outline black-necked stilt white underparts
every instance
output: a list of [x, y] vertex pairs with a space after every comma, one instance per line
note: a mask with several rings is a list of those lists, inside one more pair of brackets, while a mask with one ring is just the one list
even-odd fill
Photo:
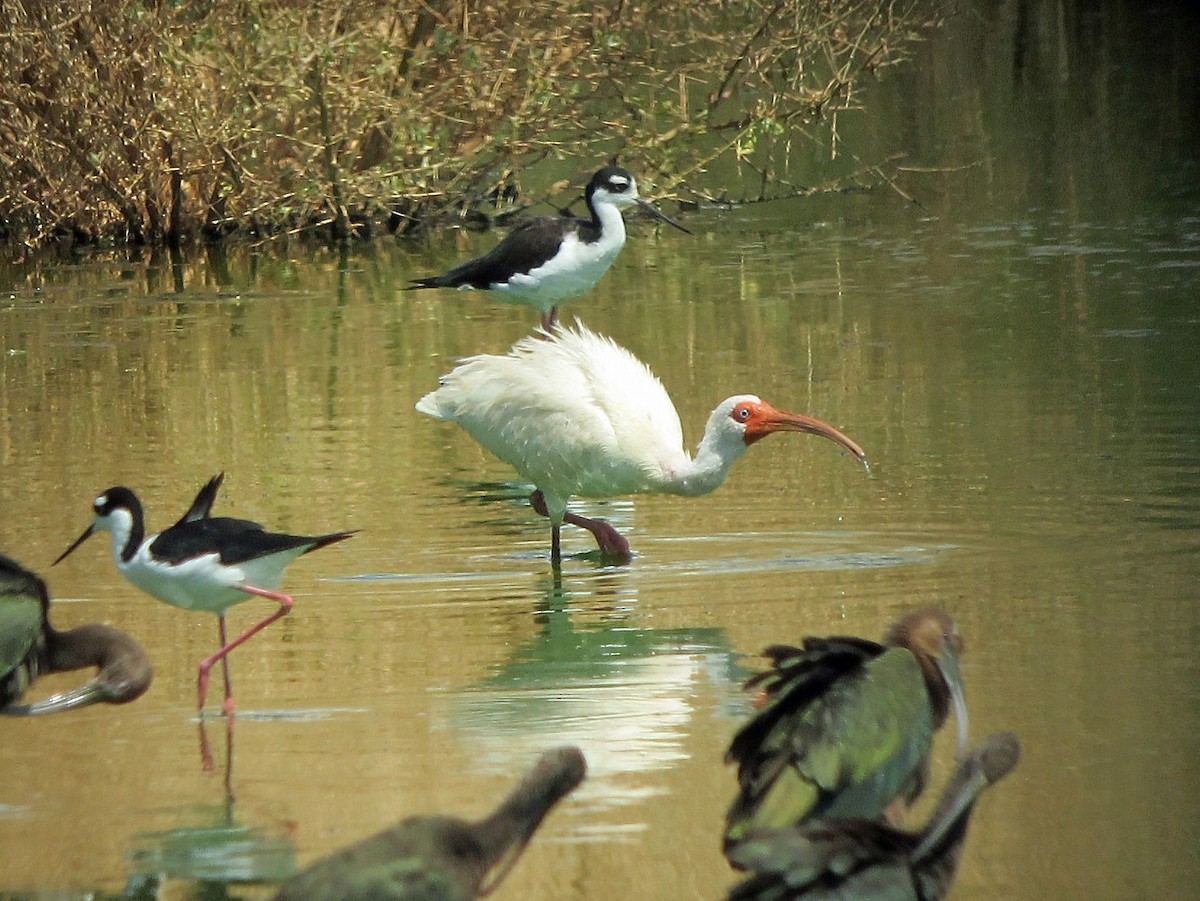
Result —
[[[49, 596], [44, 580], [9, 558], [0, 555], [0, 712], [9, 715], [35, 715], [71, 709], [100, 702], [118, 704], [132, 701], [144, 693], [152, 681], [153, 670], [142, 648], [125, 633], [104, 625], [88, 624], [60, 633], [49, 622]], [[15, 704], [30, 684], [41, 675], [93, 667], [98, 667], [97, 675], [85, 685], [32, 704], [20, 705]]]
[[594, 174], [584, 193], [591, 219], [568, 216], [545, 216], [523, 221], [486, 255], [465, 262], [444, 275], [413, 280], [410, 290], [425, 288], [447, 288], [487, 290], [501, 301], [527, 305], [540, 311], [543, 329], [550, 330], [555, 325], [557, 304], [590, 291], [611, 266], [626, 241], [626, 231], [620, 208], [636, 203], [656, 218], [686, 232], [691, 233], [639, 196], [635, 179], [625, 168], [606, 166]]
[[[56, 565], [96, 531], [110, 531], [115, 565], [130, 583], [156, 598], [181, 609], [212, 612], [218, 616], [221, 647], [216, 653], [200, 662], [198, 681], [198, 707], [203, 711], [210, 670], [220, 660], [225, 680], [225, 714], [232, 713], [234, 705], [226, 657], [232, 650], [290, 611], [294, 599], [275, 590], [279, 587], [284, 569], [298, 556], [350, 537], [354, 532], [341, 532], [318, 536], [301, 536], [266, 532], [259, 524], [246, 520], [209, 516], [224, 474], [216, 475], [200, 490], [188, 511], [171, 527], [158, 534], [145, 538], [143, 509], [132, 490], [119, 486], [108, 489], [92, 503], [96, 518], [56, 561]], [[251, 596], [262, 596], [280, 603], [280, 609], [234, 640], [226, 642], [225, 610]]]

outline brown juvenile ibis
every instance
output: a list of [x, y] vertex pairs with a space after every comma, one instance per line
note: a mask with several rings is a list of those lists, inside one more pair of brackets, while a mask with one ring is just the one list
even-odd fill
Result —
[[959, 765], [925, 827], [917, 832], [897, 829], [876, 819], [813, 820], [792, 828], [759, 833], [726, 851], [732, 862], [753, 874], [730, 890], [728, 901], [818, 901], [835, 899], [865, 901], [937, 901], [945, 896], [954, 878], [973, 809], [982, 791], [1002, 779], [1016, 767], [1020, 755], [1019, 742], [1010, 732], [992, 736]]
[[771, 646], [764, 653], [773, 665], [746, 684], [761, 691], [762, 706], [736, 734], [727, 753], [727, 761], [738, 765], [739, 794], [727, 813], [726, 848], [761, 830], [786, 828], [811, 818], [878, 818], [897, 798], [909, 802], [919, 794], [925, 781], [933, 736], [953, 705], [958, 726], [958, 756], [966, 751], [968, 719], [958, 659], [963, 643], [953, 619], [941, 610], [924, 609], [906, 615], [889, 628], [882, 643], [852, 637], [806, 638], [802, 647]]
[[[0, 712], [10, 715], [34, 715], [71, 709], [97, 703], [121, 704], [133, 701], [147, 690], [152, 680], [152, 668], [146, 655], [139, 645], [125, 633], [105, 625], [91, 624], [60, 632], [49, 623], [50, 598], [44, 580], [7, 557], [0, 555]], [[49, 673], [72, 671], [90, 667], [99, 669], [95, 677], [80, 687], [33, 704], [19, 705], [15, 703], [38, 676]]]
[[494, 812], [476, 823], [443, 816], [412, 817], [325, 859], [283, 884], [274, 901], [466, 901], [485, 895], [495, 888], [511, 868], [549, 810], [583, 780], [586, 767], [583, 755], [576, 747], [562, 747], [545, 753]]
[[[93, 501], [94, 521], [54, 562], [59, 563], [96, 531], [108, 531], [112, 537], [112, 554], [118, 570], [130, 583], [156, 598], [181, 609], [206, 611], [218, 615], [220, 650], [200, 662], [198, 678], [198, 708], [203, 711], [210, 670], [220, 660], [225, 678], [225, 714], [233, 713], [234, 701], [226, 657], [232, 650], [290, 611], [294, 599], [277, 591], [285, 568], [297, 557], [352, 536], [352, 532], [305, 536], [266, 532], [257, 522], [209, 515], [223, 477], [221, 473], [203, 486], [187, 512], [172, 527], [146, 538], [142, 504], [131, 490], [120, 485], [107, 490]], [[259, 595], [279, 603], [279, 610], [230, 642], [226, 639], [225, 613], [229, 607]]]
[[626, 562], [630, 557], [629, 542], [608, 523], [566, 511], [571, 496], [605, 498], [646, 492], [700, 497], [717, 489], [750, 445], [771, 434], [784, 431], [808, 433], [832, 440], [865, 464], [865, 452], [836, 428], [812, 417], [780, 411], [753, 394], [728, 397], [712, 411], [694, 458], [685, 451], [679, 415], [663, 386], [643, 362], [611, 340], [578, 324], [523, 338], [505, 355], [480, 355], [469, 358], [440, 379], [440, 387], [420, 400], [415, 409], [435, 418], [456, 423], [485, 448], [535, 485], [531, 506], [552, 522], [551, 562], [558, 564], [560, 527], [565, 522], [585, 528], [593, 534], [603, 556]]

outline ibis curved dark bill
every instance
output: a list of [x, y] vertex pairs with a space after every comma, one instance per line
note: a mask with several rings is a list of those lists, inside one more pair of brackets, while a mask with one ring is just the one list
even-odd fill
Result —
[[549, 810], [583, 780], [586, 768], [584, 757], [576, 747], [563, 747], [545, 753], [492, 815], [473, 823], [445, 816], [415, 816], [322, 860], [283, 885], [274, 901], [469, 901], [493, 891], [514, 864]]
[[[294, 599], [277, 591], [285, 568], [297, 557], [352, 536], [353, 531], [314, 536], [303, 536], [267, 532], [256, 522], [209, 515], [223, 477], [223, 472], [204, 485], [183, 517], [164, 532], [146, 537], [142, 505], [132, 490], [124, 486], [111, 487], [93, 501], [94, 520], [54, 563], [59, 563], [96, 531], [108, 531], [112, 537], [112, 554], [118, 570], [131, 584], [156, 598], [181, 609], [211, 612], [218, 615], [220, 650], [200, 662], [198, 680], [198, 708], [203, 711], [211, 668], [220, 660], [225, 680], [224, 713], [233, 713], [234, 701], [226, 657], [232, 650], [290, 611]], [[227, 641], [225, 618], [227, 608], [259, 595], [279, 603], [279, 610], [232, 641]]]
[[640, 493], [664, 493], [689, 496], [705, 495], [721, 486], [734, 462], [756, 441], [779, 431], [807, 432], [832, 440], [865, 464], [865, 452], [836, 428], [812, 417], [780, 411], [754, 395], [736, 395], [721, 402], [711, 414], [694, 458], [685, 451], [679, 415], [662, 385], [645, 364], [611, 340], [578, 324], [520, 339], [506, 355], [479, 355], [467, 359], [440, 380], [440, 387], [420, 400], [415, 409], [437, 419], [456, 423], [485, 448], [536, 486], [531, 505], [552, 523], [552, 561], [560, 561], [560, 526], [565, 522], [590, 530], [605, 558], [629, 560], [629, 542], [607, 522], [567, 512], [567, 502], [573, 496], [604, 498]]
[[[49, 593], [43, 580], [10, 558], [0, 555], [0, 712], [9, 715], [34, 715], [56, 712], [99, 703], [121, 704], [135, 700], [147, 690], [152, 680], [152, 667], [142, 648], [129, 635], [105, 625], [91, 624], [60, 632], [49, 623]], [[81, 687], [55, 695], [37, 703], [22, 705], [16, 703], [31, 683], [41, 675], [90, 668], [97, 667], [97, 675]]]
[[924, 787], [934, 732], [943, 724], [952, 705], [958, 728], [958, 757], [966, 752], [968, 717], [958, 660], [963, 642], [953, 619], [943, 611], [925, 608], [902, 617], [887, 632], [882, 644], [854, 637], [807, 638], [801, 648], [779, 645], [765, 649], [772, 668], [748, 680], [747, 687], [761, 690], [762, 706], [732, 739], [726, 760], [738, 765], [739, 793], [728, 812], [725, 842], [727, 849], [758, 831], [786, 828], [810, 819], [876, 818], [897, 812], [887, 810], [894, 802], [911, 803]]
[[540, 311], [543, 328], [548, 329], [555, 323], [557, 305], [590, 291], [611, 266], [625, 243], [626, 231], [621, 209], [632, 204], [683, 232], [689, 231], [639, 196], [635, 178], [626, 169], [608, 165], [595, 173], [586, 187], [585, 198], [590, 217], [586, 219], [569, 216], [544, 216], [523, 221], [486, 255], [464, 262], [444, 275], [416, 279], [408, 290], [428, 288], [484, 289], [503, 302], [527, 305]]
[[937, 901], [945, 896], [953, 881], [973, 810], [983, 790], [1000, 781], [1016, 767], [1020, 754], [1019, 742], [1010, 732], [992, 736], [960, 763], [923, 830], [902, 831], [876, 819], [815, 820], [793, 828], [756, 834], [727, 852], [733, 863], [753, 874], [730, 890], [729, 901], [826, 901], [854, 899], [861, 901]]

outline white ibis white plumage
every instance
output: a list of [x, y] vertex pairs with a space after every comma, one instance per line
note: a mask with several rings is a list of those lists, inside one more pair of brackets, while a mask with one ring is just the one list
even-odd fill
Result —
[[777, 431], [803, 431], [833, 440], [866, 465], [866, 455], [857, 444], [834, 427], [812, 417], [779, 411], [755, 395], [736, 395], [721, 402], [711, 414], [695, 456], [686, 453], [679, 416], [663, 386], [643, 362], [610, 339], [577, 324], [522, 338], [504, 355], [471, 356], [440, 380], [440, 387], [419, 400], [416, 410], [441, 420], [455, 422], [485, 448], [535, 485], [531, 505], [552, 522], [552, 561], [559, 562], [560, 525], [565, 522], [590, 530], [605, 558], [628, 560], [630, 544], [610, 524], [566, 511], [571, 496], [604, 498], [640, 493], [665, 493], [689, 496], [705, 495], [721, 485], [733, 464], [751, 444]]

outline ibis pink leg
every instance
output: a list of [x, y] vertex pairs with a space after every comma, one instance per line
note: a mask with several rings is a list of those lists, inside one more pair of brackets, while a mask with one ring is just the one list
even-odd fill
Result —
[[[242, 584], [238, 589], [246, 593], [271, 599], [280, 604], [280, 609], [266, 619], [259, 623], [200, 663], [198, 681], [198, 707], [202, 712], [206, 697], [210, 670], [217, 661], [222, 661], [225, 666], [224, 660], [231, 651], [272, 623], [286, 615], [293, 606], [293, 599], [288, 595]], [[233, 697], [227, 680], [227, 693], [223, 709], [226, 715], [232, 714], [234, 707]]]
[[557, 326], [557, 307], [553, 307], [548, 311], [541, 313], [541, 326], [543, 330], [548, 333], [553, 332]]
[[[600, 519], [594, 519], [567, 512], [562, 521], [585, 529], [593, 534], [603, 557], [626, 563], [632, 558], [629, 542], [609, 523]], [[530, 499], [531, 506], [539, 515], [548, 516], [548, 512], [542, 492], [538, 490], [531, 494]], [[555, 523], [552, 535], [552, 562], [559, 562], [558, 544], [559, 528]]]

